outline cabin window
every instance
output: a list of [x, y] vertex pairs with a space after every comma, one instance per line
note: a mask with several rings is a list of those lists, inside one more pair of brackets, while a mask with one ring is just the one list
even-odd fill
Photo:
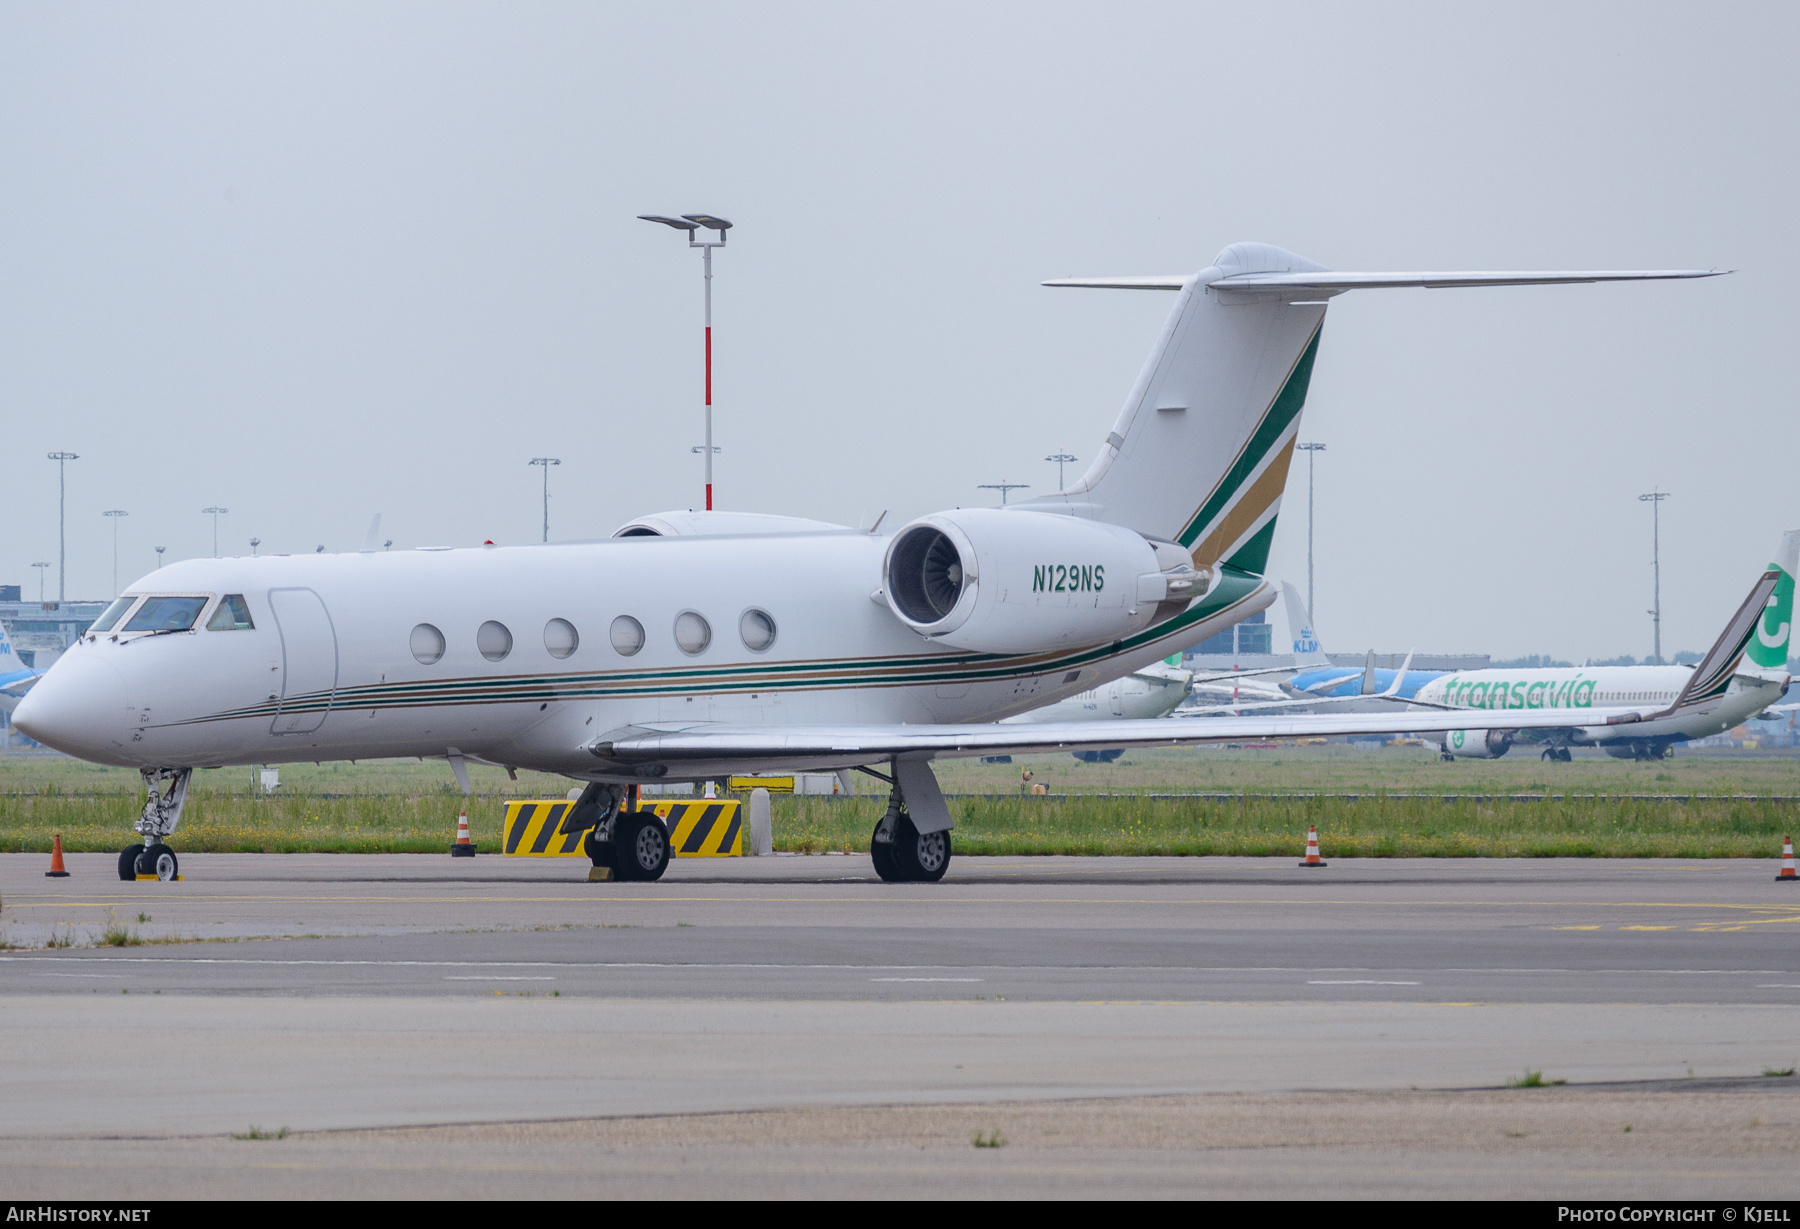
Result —
[[501, 661], [509, 655], [513, 645], [513, 638], [509, 630], [503, 624], [489, 619], [480, 626], [477, 633], [477, 647], [482, 656], [488, 661], [495, 662]]
[[645, 646], [645, 632], [640, 622], [631, 616], [621, 615], [614, 619], [610, 628], [610, 642], [618, 653], [625, 656], [634, 655]]
[[230, 594], [223, 597], [207, 625], [209, 630], [254, 630], [254, 625], [244, 597], [237, 594]]
[[109, 631], [138, 599], [136, 595], [117, 598], [89, 628], [89, 632], [97, 634]]
[[174, 631], [191, 630], [210, 598], [199, 596], [161, 596], [148, 598], [122, 630], [128, 632]]
[[704, 617], [693, 611], [685, 611], [680, 614], [676, 620], [674, 629], [677, 645], [685, 654], [696, 655], [702, 652], [709, 646], [712, 633], [709, 625]]
[[434, 626], [426, 623], [421, 623], [414, 628], [410, 637], [410, 649], [416, 660], [425, 665], [434, 664], [442, 658], [446, 649], [446, 641], [441, 631]]
[[569, 621], [559, 618], [553, 618], [544, 627], [544, 642], [546, 649], [554, 659], [566, 659], [574, 653], [579, 644], [579, 636], [577, 630]]
[[740, 635], [746, 647], [756, 652], [766, 651], [775, 641], [777, 628], [773, 619], [766, 611], [755, 608], [745, 611], [740, 620]]

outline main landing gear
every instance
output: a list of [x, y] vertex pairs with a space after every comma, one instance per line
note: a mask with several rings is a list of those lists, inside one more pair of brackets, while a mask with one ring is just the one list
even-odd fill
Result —
[[596, 869], [609, 869], [615, 879], [625, 881], [656, 881], [662, 877], [672, 856], [672, 847], [668, 830], [653, 811], [624, 810], [622, 791], [595, 783], [588, 786], [571, 813], [578, 825], [588, 819], [578, 813], [585, 807], [593, 807], [599, 812], [583, 839], [583, 849]]
[[944, 877], [952, 857], [951, 833], [947, 830], [920, 834], [906, 810], [897, 786], [891, 795], [887, 811], [872, 833], [870, 851], [875, 870], [883, 882], [937, 882]]
[[1572, 756], [1570, 750], [1566, 747], [1547, 747], [1542, 753], [1540, 759], [1546, 761], [1567, 763], [1572, 762]]
[[163, 883], [180, 879], [178, 858], [164, 839], [172, 834], [180, 819], [192, 771], [185, 768], [142, 769], [141, 773], [148, 796], [141, 814], [133, 829], [145, 838], [144, 842], [126, 847], [120, 854], [118, 865], [119, 879], [133, 882], [141, 876], [153, 876]]

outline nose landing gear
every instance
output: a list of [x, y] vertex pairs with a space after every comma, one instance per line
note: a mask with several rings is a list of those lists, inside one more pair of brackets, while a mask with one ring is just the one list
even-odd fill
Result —
[[145, 843], [128, 846], [120, 854], [118, 865], [119, 879], [133, 882], [141, 876], [153, 876], [163, 883], [180, 879], [178, 860], [174, 852], [164, 841], [176, 828], [184, 805], [192, 768], [141, 769], [148, 798], [133, 829], [145, 838]]

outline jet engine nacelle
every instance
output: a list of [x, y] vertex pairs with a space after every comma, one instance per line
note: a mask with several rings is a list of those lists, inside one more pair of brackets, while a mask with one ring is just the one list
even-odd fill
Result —
[[1442, 748], [1445, 753], [1466, 758], [1498, 758], [1507, 753], [1513, 742], [1515, 732], [1508, 730], [1454, 730], [1446, 733], [1443, 738]]
[[1180, 609], [1211, 587], [1213, 573], [1193, 568], [1185, 550], [1174, 544], [1153, 542], [1128, 529], [1062, 515], [994, 509], [965, 509], [922, 517], [901, 529], [890, 542], [883, 566], [883, 596], [897, 617], [920, 634], [960, 649], [1004, 653], [1028, 652], [1105, 643], [1149, 627], [1163, 605]]

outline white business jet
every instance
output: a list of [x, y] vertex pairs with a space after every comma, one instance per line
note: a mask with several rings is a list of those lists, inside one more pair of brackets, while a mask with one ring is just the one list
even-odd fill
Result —
[[[733, 513], [670, 513], [634, 521], [599, 543], [187, 560], [138, 580], [20, 702], [15, 723], [40, 742], [88, 760], [140, 768], [150, 793], [119, 871], [173, 877], [178, 865], [170, 845], [194, 767], [405, 756], [446, 758], [466, 787], [465, 761], [559, 773], [589, 783], [569, 821], [594, 860], [625, 880], [660, 877], [672, 851], [662, 822], [636, 805], [638, 786], [761, 771], [861, 769], [891, 784], [890, 802], [870, 841], [883, 880], [937, 881], [950, 863], [952, 818], [932, 773], [933, 758], [1446, 728], [1442, 712], [1007, 725], [1002, 719], [1090, 689], [1197, 643], [1272, 603], [1277, 591], [1263, 576], [1328, 299], [1354, 289], [1538, 284], [1706, 277], [1707, 271], [1491, 273], [1335, 273], [1273, 246], [1238, 243], [1196, 275], [1051, 282], [1047, 284], [1172, 291], [1174, 307], [1095, 464], [1071, 489], [1002, 509], [960, 509], [923, 516], [886, 537], [807, 520]], [[1528, 728], [1567, 717], [1523, 710], [1483, 718], [1495, 728]], [[1625, 705], [1593, 719], [1635, 721], [1640, 711]]]

